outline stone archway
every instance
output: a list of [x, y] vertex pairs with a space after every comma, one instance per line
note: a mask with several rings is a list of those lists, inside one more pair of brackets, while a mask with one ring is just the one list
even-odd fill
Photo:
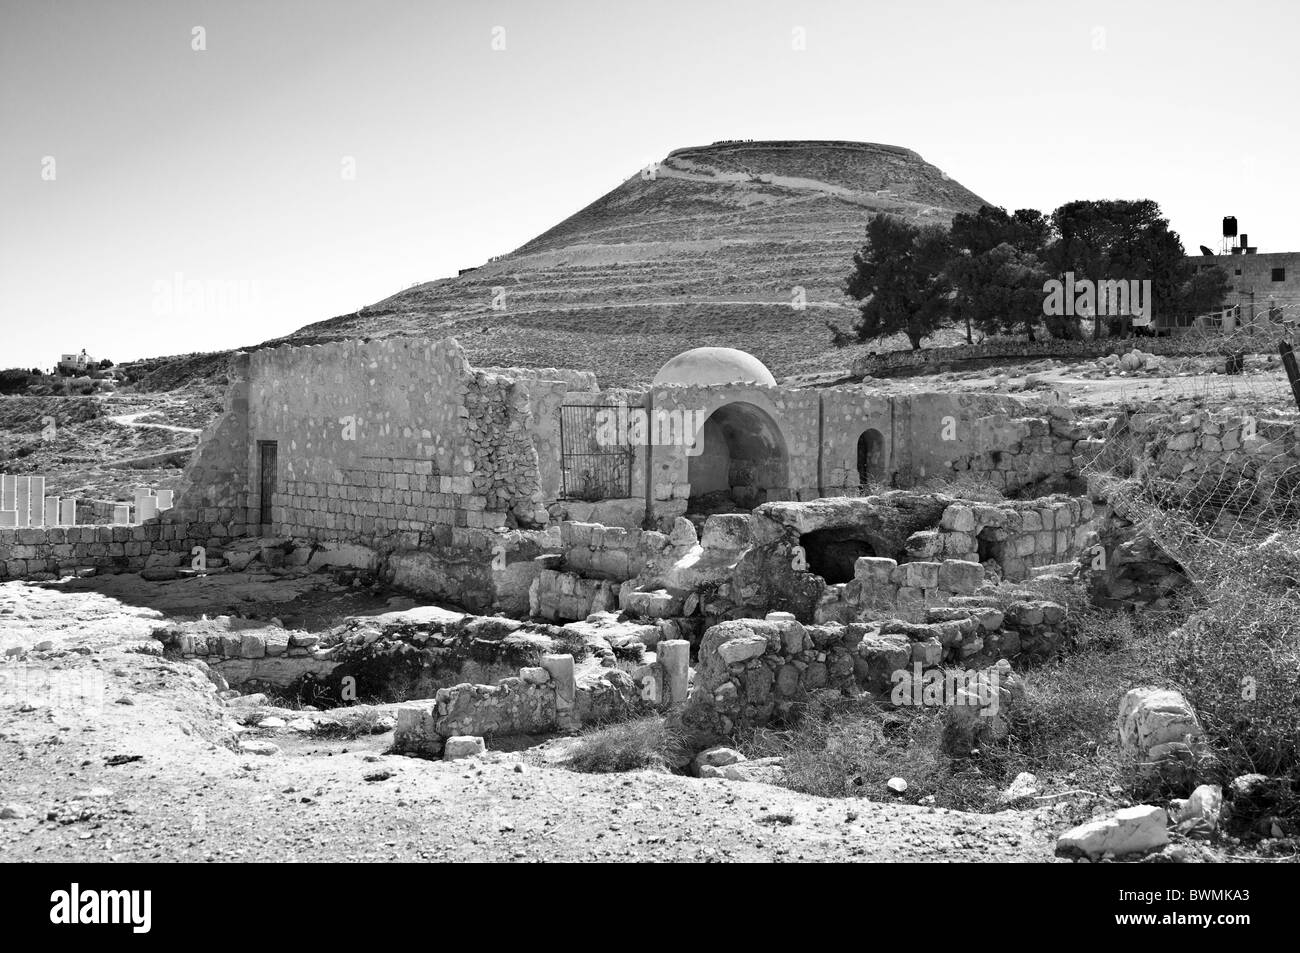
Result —
[[773, 418], [761, 408], [747, 402], [733, 402], [718, 408], [706, 420], [702, 429], [702, 452], [689, 458], [688, 477], [691, 488], [689, 512], [721, 512], [750, 509], [768, 500], [769, 490], [789, 490], [788, 453], [785, 440]]
[[878, 430], [869, 428], [860, 435], [857, 442], [857, 471], [859, 484], [864, 485], [871, 483], [881, 484], [885, 482], [886, 470], [886, 452], [883, 434]]

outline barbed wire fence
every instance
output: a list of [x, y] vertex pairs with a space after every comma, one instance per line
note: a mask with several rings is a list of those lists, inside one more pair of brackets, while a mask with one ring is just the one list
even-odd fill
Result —
[[1265, 320], [1228, 328], [1201, 327], [1178, 336], [1176, 357], [1232, 360], [1237, 354], [1266, 354], [1267, 358], [1216, 372], [1207, 367], [1183, 371], [1186, 387], [1167, 388], [1159, 401], [1138, 393], [1138, 385], [1124, 384], [1119, 397], [1121, 412], [1082, 468], [1114, 510], [1176, 562], [1200, 594], [1222, 599], [1232, 596], [1224, 582], [1237, 578], [1262, 555], [1300, 588], [1300, 546], [1300, 476], [1297, 399], [1279, 353], [1279, 344], [1294, 344], [1300, 336], [1300, 301], [1274, 301]]

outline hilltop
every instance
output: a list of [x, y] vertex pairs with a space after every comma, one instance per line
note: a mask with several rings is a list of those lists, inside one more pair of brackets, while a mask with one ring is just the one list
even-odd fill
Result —
[[[855, 314], [841, 290], [868, 219], [878, 211], [946, 225], [957, 211], [976, 211], [985, 201], [907, 148], [880, 144], [825, 141], [744, 141], [678, 149], [518, 249], [460, 275], [411, 287], [360, 311], [315, 323], [273, 343], [321, 343], [342, 338], [399, 335], [456, 336], [478, 366], [592, 366], [598, 352], [602, 384], [645, 383], [668, 358], [693, 346], [737, 346], [755, 354], [779, 376], [847, 367], [851, 352], [832, 348], [828, 320], [847, 329]], [[791, 307], [799, 287], [807, 308]]]

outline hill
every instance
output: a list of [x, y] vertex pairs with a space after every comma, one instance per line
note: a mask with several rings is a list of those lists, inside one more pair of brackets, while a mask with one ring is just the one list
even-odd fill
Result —
[[[855, 314], [841, 290], [868, 219], [877, 212], [946, 224], [955, 212], [976, 210], [984, 201], [910, 150], [870, 142], [742, 142], [678, 149], [522, 247], [460, 275], [411, 287], [360, 311], [310, 325], [274, 343], [321, 343], [342, 338], [399, 335], [456, 336], [478, 366], [595, 366], [604, 384], [642, 384], [673, 354], [702, 345], [736, 346], [753, 352], [779, 376], [846, 369], [856, 349], [834, 349], [827, 321], [847, 328]], [[807, 307], [795, 308], [799, 288]]]

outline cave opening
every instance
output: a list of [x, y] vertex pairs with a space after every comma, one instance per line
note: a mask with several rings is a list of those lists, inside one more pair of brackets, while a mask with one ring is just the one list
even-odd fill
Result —
[[862, 530], [852, 527], [840, 527], [812, 531], [801, 535], [800, 542], [806, 557], [808, 570], [820, 576], [829, 584], [847, 583], [854, 578], [856, 560], [861, 557], [873, 557], [878, 554], [872, 544], [862, 536]]

